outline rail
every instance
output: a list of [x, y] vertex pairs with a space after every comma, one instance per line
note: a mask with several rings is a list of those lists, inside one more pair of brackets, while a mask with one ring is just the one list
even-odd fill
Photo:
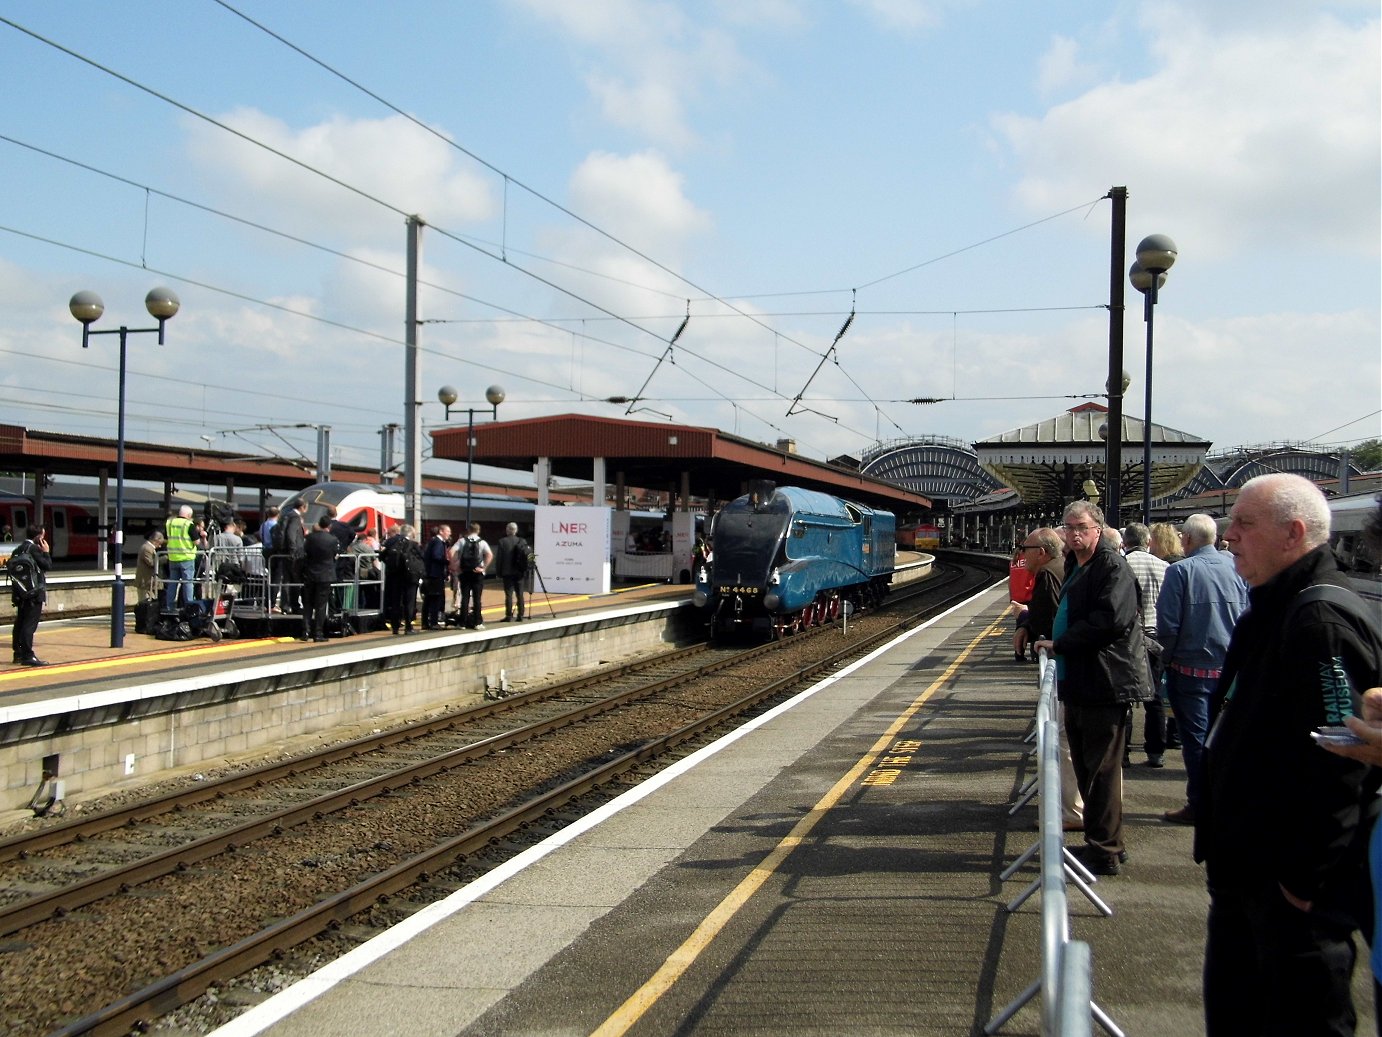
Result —
[[[1001, 874], [1006, 881], [1035, 855], [1039, 857], [1039, 875], [1006, 909], [1012, 914], [1035, 892], [1041, 892], [1040, 940], [1041, 944], [1041, 975], [984, 1027], [985, 1034], [994, 1034], [1038, 993], [1041, 997], [1041, 1033], [1047, 1037], [1089, 1037], [1094, 1020], [1112, 1037], [1124, 1037], [1123, 1032], [1092, 999], [1092, 951], [1087, 943], [1071, 940], [1066, 882], [1069, 878], [1105, 917], [1113, 913], [1089, 887], [1095, 877], [1064, 847], [1060, 763], [1059, 714], [1054, 660], [1040, 652], [1040, 679], [1035, 728], [1037, 767], [1035, 791], [1039, 798], [1039, 838]], [[1033, 790], [1030, 785], [1023, 790], [1014, 810], [1030, 799]]]

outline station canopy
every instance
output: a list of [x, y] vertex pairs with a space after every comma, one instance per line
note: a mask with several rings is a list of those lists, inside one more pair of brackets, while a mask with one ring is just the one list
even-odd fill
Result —
[[569, 414], [524, 420], [476, 423], [473, 427], [473, 458], [467, 440], [468, 426], [433, 431], [433, 457], [535, 472], [543, 460], [552, 476], [578, 480], [621, 482], [626, 487], [686, 494], [711, 501], [727, 501], [746, 493], [749, 480], [764, 480], [821, 491], [871, 506], [911, 514], [931, 509], [931, 499], [901, 485], [862, 474], [854, 468], [805, 458], [793, 452], [736, 436], [714, 428]]
[[[1107, 408], [1089, 402], [1058, 415], [975, 443], [974, 447], [981, 466], [1020, 494], [1024, 507], [1060, 507], [1083, 496], [1082, 484], [1091, 477], [1105, 496], [1108, 482], [1105, 435], [1099, 430], [1108, 423]], [[1152, 499], [1162, 499], [1189, 485], [1201, 468], [1211, 443], [1204, 438], [1152, 423], [1151, 430]], [[1122, 418], [1121, 445], [1120, 499], [1124, 502], [1141, 499], [1143, 486], [1144, 420], [1126, 415]]]

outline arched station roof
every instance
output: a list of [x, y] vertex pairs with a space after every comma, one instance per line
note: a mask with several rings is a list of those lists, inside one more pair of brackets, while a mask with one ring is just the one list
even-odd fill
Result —
[[[625, 486], [679, 491], [684, 482], [690, 495], [718, 502], [733, 499], [746, 491], [748, 481], [760, 479], [822, 491], [874, 507], [913, 512], [931, 507], [931, 499], [906, 487], [850, 469], [807, 458], [712, 428], [571, 414], [523, 420], [473, 425], [473, 462], [496, 467], [533, 471], [545, 457], [554, 476], [584, 480], [595, 478], [595, 458], [605, 460], [605, 477], [612, 482], [621, 477]], [[433, 456], [462, 462], [471, 457], [467, 442], [468, 426], [433, 431]]]
[[[1341, 454], [1297, 444], [1269, 444], [1256, 446], [1245, 446], [1207, 457], [1205, 463], [1224, 487], [1238, 487], [1255, 476], [1281, 472], [1301, 475], [1316, 482], [1341, 478]], [[1349, 462], [1349, 476], [1361, 475], [1361, 469]]]
[[974, 449], [962, 440], [939, 436], [927, 436], [883, 442], [869, 449], [862, 457], [862, 470], [865, 474], [901, 484], [930, 497], [946, 499], [952, 507], [988, 495], [1004, 485], [981, 466]]

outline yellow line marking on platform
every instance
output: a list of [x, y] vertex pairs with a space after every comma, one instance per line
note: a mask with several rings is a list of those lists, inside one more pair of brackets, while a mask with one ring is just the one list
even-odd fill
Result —
[[592, 1033], [591, 1037], [620, 1037], [639, 1021], [691, 966], [753, 895], [774, 873], [854, 784], [873, 769], [877, 760], [892, 744], [898, 734], [973, 652], [1006, 618], [1006, 611], [974, 638], [947, 667], [894, 721], [868, 752], [833, 786], [778, 844], [717, 906], [696, 929], [665, 961], [655, 974], [633, 994]]
[[126, 667], [156, 659], [175, 655], [181, 658], [189, 656], [207, 656], [229, 653], [256, 645], [290, 643], [297, 639], [290, 637], [276, 637], [233, 642], [141, 653], [127, 656], [111, 656], [87, 661], [62, 664], [50, 664], [40, 668], [24, 667], [0, 672], [0, 682], [33, 676], [40, 672], [44, 675], [74, 673], [110, 668]]

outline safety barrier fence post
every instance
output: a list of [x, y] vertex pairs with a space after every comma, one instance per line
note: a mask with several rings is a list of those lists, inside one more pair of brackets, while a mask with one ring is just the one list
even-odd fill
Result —
[[1013, 913], [1033, 892], [1041, 891], [1041, 975], [985, 1026], [985, 1034], [995, 1034], [1014, 1014], [1039, 993], [1041, 997], [1042, 1033], [1048, 1037], [1082, 1037], [1090, 1033], [1092, 1018], [1112, 1037], [1123, 1037], [1123, 1032], [1092, 1000], [1092, 957], [1088, 945], [1070, 940], [1066, 881], [1068, 876], [1105, 917], [1113, 913], [1089, 887], [1096, 880], [1064, 846], [1055, 667], [1043, 651], [1040, 658], [1040, 688], [1037, 707], [1037, 774], [1039, 827], [1038, 840], [1001, 874], [1006, 880], [1034, 855], [1039, 857], [1039, 876], [1006, 909]]

